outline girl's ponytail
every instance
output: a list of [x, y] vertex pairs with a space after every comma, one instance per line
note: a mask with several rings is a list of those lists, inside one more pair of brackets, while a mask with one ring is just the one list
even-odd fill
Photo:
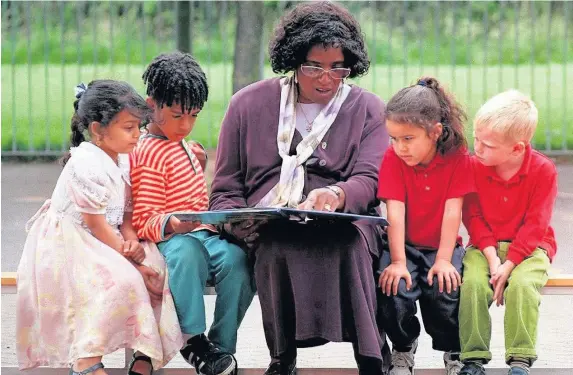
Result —
[[467, 148], [467, 141], [464, 132], [464, 121], [468, 118], [459, 104], [455, 101], [454, 97], [443, 88], [435, 78], [431, 77], [423, 77], [418, 82], [419, 85], [425, 85], [433, 91], [437, 98], [440, 106], [441, 116], [440, 121], [443, 127], [442, 134], [438, 140], [438, 150], [443, 154], [453, 149], [458, 149], [462, 147]]
[[[73, 104], [74, 109], [74, 113], [71, 120], [71, 126], [70, 147], [76, 147], [86, 140], [84, 135], [84, 131], [86, 128], [86, 126], [80, 117], [78, 113], [79, 105], [82, 95], [86, 91], [87, 87], [82, 83], [76, 87], [76, 99]], [[60, 164], [63, 166], [68, 162], [72, 154], [68, 151], [60, 160]]]

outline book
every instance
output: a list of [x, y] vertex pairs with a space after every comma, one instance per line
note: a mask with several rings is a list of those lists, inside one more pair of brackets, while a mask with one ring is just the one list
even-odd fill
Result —
[[218, 224], [238, 222], [249, 220], [290, 220], [305, 223], [312, 221], [351, 222], [361, 220], [373, 221], [377, 224], [384, 226], [388, 225], [387, 221], [384, 217], [353, 214], [337, 212], [308, 210], [303, 210], [292, 208], [263, 208], [259, 209], [251, 208], [239, 209], [196, 212], [189, 211], [172, 213], [181, 221], [197, 221], [206, 224], [218, 225]]

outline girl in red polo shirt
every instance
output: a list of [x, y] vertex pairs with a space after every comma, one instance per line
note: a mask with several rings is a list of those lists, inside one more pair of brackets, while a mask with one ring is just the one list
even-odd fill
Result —
[[388, 219], [387, 246], [381, 253], [379, 273], [378, 324], [387, 334], [393, 345], [390, 375], [408, 375], [412, 373], [421, 325], [416, 317], [416, 301], [419, 301], [425, 329], [432, 338], [434, 350], [444, 351], [446, 374], [451, 375], [457, 374], [462, 366], [459, 360], [458, 313], [459, 295], [464, 249], [458, 233], [461, 222], [461, 212], [464, 196], [476, 190], [470, 174], [470, 161], [463, 129], [464, 111], [434, 78], [424, 77], [412, 86], [402, 89], [388, 102], [386, 127], [393, 146], [386, 151], [380, 171], [378, 197], [386, 202]]

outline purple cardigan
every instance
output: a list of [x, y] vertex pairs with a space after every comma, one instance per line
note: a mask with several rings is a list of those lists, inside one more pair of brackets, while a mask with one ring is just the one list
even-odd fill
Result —
[[[239, 91], [232, 97], [222, 124], [217, 151], [216, 165], [210, 200], [210, 209], [215, 210], [250, 207], [254, 207], [279, 180], [282, 160], [278, 153], [277, 141], [280, 95], [280, 78], [272, 78], [254, 83]], [[384, 104], [376, 95], [357, 86], [353, 86], [336, 119], [320, 144], [305, 164], [306, 176], [303, 199], [313, 189], [335, 184], [344, 190], [346, 197], [344, 212], [360, 214], [371, 212], [379, 203], [376, 197], [379, 167], [389, 140], [385, 129]], [[291, 154], [295, 153], [296, 146], [303, 138], [296, 130], [291, 146]]]

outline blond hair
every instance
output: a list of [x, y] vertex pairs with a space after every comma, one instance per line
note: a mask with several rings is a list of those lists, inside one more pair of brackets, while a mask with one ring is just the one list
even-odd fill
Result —
[[498, 94], [489, 99], [478, 111], [474, 120], [474, 128], [478, 128], [485, 127], [501, 134], [507, 139], [514, 141], [523, 141], [528, 142], [532, 139], [536, 129], [538, 121], [538, 111], [533, 101], [526, 95], [516, 90], [509, 90]]

